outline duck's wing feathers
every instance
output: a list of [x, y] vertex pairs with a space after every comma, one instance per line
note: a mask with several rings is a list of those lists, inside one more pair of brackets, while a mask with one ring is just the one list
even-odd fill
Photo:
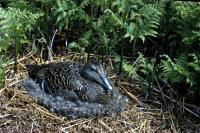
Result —
[[59, 62], [61, 63], [45, 64], [40, 66], [34, 65], [29, 65], [28, 64], [27, 69], [31, 78], [36, 80], [37, 82], [44, 91], [45, 92], [52, 95], [53, 96], [62, 96], [67, 98], [65, 99], [79, 99], [85, 101], [96, 102], [101, 103], [105, 100], [106, 101], [109, 99], [110, 95], [106, 94], [101, 85], [98, 84], [88, 80], [84, 78], [80, 75], [80, 70], [83, 66], [83, 65], [73, 62]]
[[47, 92], [52, 94], [61, 93], [65, 91], [66, 91], [66, 89], [77, 91], [84, 91], [83, 81], [81, 80], [82, 78], [78, 71], [84, 66], [81, 64], [79, 64], [75, 62], [61, 62], [57, 63], [54, 63], [38, 65], [27, 65], [26, 67], [30, 77], [38, 82], [43, 89]]

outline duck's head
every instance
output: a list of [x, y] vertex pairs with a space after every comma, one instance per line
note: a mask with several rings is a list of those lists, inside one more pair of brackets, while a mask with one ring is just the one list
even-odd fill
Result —
[[106, 77], [105, 73], [104, 72], [101, 64], [100, 64], [96, 61], [92, 61], [92, 62], [85, 64], [85, 65], [82, 70], [82, 73], [81, 73], [84, 78], [86, 79], [97, 83], [100, 84], [105, 91], [108, 92], [112, 91], [113, 88], [112, 87], [110, 83]]

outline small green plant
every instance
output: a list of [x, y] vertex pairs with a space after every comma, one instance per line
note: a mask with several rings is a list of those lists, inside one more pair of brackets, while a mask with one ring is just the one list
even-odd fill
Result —
[[166, 16], [164, 23], [161, 29], [164, 28], [163, 32], [164, 38], [164, 45], [165, 51], [163, 56], [161, 56], [161, 62], [160, 66], [162, 71], [160, 73], [161, 77], [170, 83], [176, 90], [181, 84], [185, 84], [189, 86], [188, 89], [199, 90], [199, 80], [198, 82], [199, 74], [199, 54], [200, 46], [199, 48], [200, 32], [200, 13], [199, 15], [200, 9], [199, 4], [190, 2], [169, 2], [168, 7], [169, 12]]
[[69, 44], [69, 48], [74, 49], [77, 51], [81, 52], [82, 54], [85, 50], [85, 46], [86, 47], [90, 45], [90, 41], [92, 34], [91, 36], [92, 32], [90, 31], [86, 32], [83, 36], [81, 36], [77, 42], [78, 43], [74, 42], [73, 42]]
[[[4, 9], [0, 8], [0, 19], [1, 17], [0, 24], [1, 28], [0, 30], [1, 36], [0, 40], [1, 50], [3, 50], [6, 52], [7, 52], [7, 48], [12, 45], [15, 46], [15, 64], [17, 64], [17, 60], [19, 52], [20, 46], [20, 45], [29, 43], [29, 40], [26, 35], [33, 29], [33, 24], [34, 26], [37, 20], [41, 15], [42, 14], [34, 14], [28, 11], [24, 10], [21, 11], [20, 9], [12, 8]], [[15, 71], [17, 71], [17, 67], [16, 66]]]
[[[195, 88], [198, 86], [199, 86], [198, 78], [199, 78], [200, 69], [199, 58], [197, 55], [193, 54], [189, 55], [188, 57], [184, 55], [179, 57], [179, 58], [174, 61], [168, 56], [166, 55], [163, 56], [167, 59], [163, 59], [161, 65], [160, 65], [163, 71], [163, 78], [169, 82], [172, 85], [178, 84], [185, 83], [189, 85], [191, 86], [189, 87]], [[188, 60], [191, 59], [190, 61]]]
[[5, 67], [7, 63], [7, 61], [4, 56], [1, 55], [0, 58], [0, 88], [3, 87], [5, 79]]
[[141, 84], [146, 92], [149, 92], [150, 89], [154, 83], [156, 76], [155, 77], [156, 69], [155, 61], [156, 60], [152, 59], [145, 58], [143, 54], [139, 53], [139, 55], [135, 62], [132, 64], [128, 63], [127, 61], [123, 62], [123, 68], [126, 73], [128, 73], [129, 77], [138, 81], [144, 81], [145, 79], [146, 83], [145, 84], [143, 83]]
[[[104, 51], [103, 53], [115, 53], [114, 49], [115, 50], [119, 43], [124, 42], [122, 45], [130, 45], [130, 42], [133, 46], [132, 54], [134, 55], [135, 48], [137, 41], [141, 39], [144, 43], [145, 39], [146, 38], [151, 36], [155, 37], [157, 34], [156, 28], [157, 29], [160, 21], [161, 13], [161, 8], [157, 8], [161, 6], [161, 3], [153, 3], [153, 2], [146, 4], [142, 1], [138, 0], [117, 1], [119, 0], [111, 1], [103, 1], [95, 0], [97, 1], [86, 0], [80, 1], [62, 0], [58, 0], [55, 6], [53, 9], [52, 13], [56, 21], [56, 24], [59, 29], [67, 28], [69, 32], [76, 32], [73, 34], [71, 46], [76, 49], [78, 48], [82, 50], [86, 49], [89, 51], [96, 51], [101, 53], [100, 51]], [[81, 31], [76, 29], [73, 27], [81, 28]], [[78, 32], [79, 37], [75, 36]]]
[[84, 21], [86, 25], [87, 24], [90, 22], [90, 18], [84, 10], [75, 3], [75, 1], [71, 0], [59, 0], [56, 2], [56, 6], [55, 6], [53, 11], [53, 15], [56, 19], [56, 24], [60, 30], [65, 26], [69, 26], [69, 23], [75, 22], [79, 20], [80, 21]]

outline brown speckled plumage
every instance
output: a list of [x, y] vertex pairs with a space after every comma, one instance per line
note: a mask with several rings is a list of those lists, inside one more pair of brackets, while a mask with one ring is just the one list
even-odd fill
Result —
[[38, 65], [28, 65], [27, 69], [31, 78], [28, 78], [21, 82], [21, 89], [26, 90], [28, 94], [36, 98], [39, 104], [43, 105], [51, 111], [72, 118], [93, 117], [110, 116], [114, 116], [124, 110], [127, 104], [128, 100], [125, 96], [121, 95], [113, 85], [111, 86], [106, 78], [104, 73], [100, 64], [97, 63], [81, 64], [73, 62], [62, 62], [58, 63], [52, 63], [44, 65], [36, 66]]
[[[28, 65], [27, 67], [30, 77], [34, 79], [46, 93], [51, 95], [55, 97], [57, 96], [61, 96], [65, 98], [65, 100], [80, 100], [90, 102], [103, 103], [107, 103], [112, 96], [114, 90], [110, 91], [106, 91], [104, 87], [100, 84], [99, 83], [89, 79], [87, 79], [87, 74], [93, 71], [92, 65], [95, 67], [95, 70], [101, 69], [101, 65], [97, 63], [82, 64], [74, 62], [67, 61], [67, 62], [52, 63], [38, 66], [36, 65]], [[96, 75], [95, 71], [93, 74]]]
[[27, 91], [29, 95], [30, 95], [37, 99], [38, 103], [44, 106], [50, 110], [51, 112], [55, 112], [61, 115], [66, 116], [70, 118], [81, 118], [86, 117], [84, 118], [93, 117], [110, 116], [114, 116], [121, 112], [123, 112], [127, 104], [128, 100], [125, 96], [121, 95], [118, 91], [114, 91], [112, 96], [108, 103], [104, 104], [87, 102], [84, 102], [80, 100], [74, 101], [70, 101], [66, 100], [59, 96], [58, 97], [54, 97], [45, 93], [36, 82], [29, 78], [28, 78], [21, 82], [21, 85], [22, 89]]

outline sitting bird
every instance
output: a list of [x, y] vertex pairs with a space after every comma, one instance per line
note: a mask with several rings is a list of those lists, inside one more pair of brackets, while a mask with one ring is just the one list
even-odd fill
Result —
[[[74, 101], [68, 100], [66, 100], [62, 97], [58, 96], [54, 97], [51, 95], [49, 95], [43, 91], [38, 83], [37, 83], [32, 79], [28, 77], [27, 79], [23, 80], [20, 84], [20, 89], [24, 90], [28, 92], [28, 94], [37, 99], [37, 102], [51, 111], [63, 116], [67, 116], [67, 117], [75, 119], [80, 118], [99, 117], [106, 116], [115, 116], [120, 113], [124, 111], [128, 102], [128, 100], [126, 96], [124, 96], [117, 91], [113, 91], [113, 94], [111, 98], [106, 104], [96, 103], [78, 100]], [[112, 88], [114, 89], [112, 90], [118, 90], [116, 89]]]
[[63, 62], [53, 63], [48, 64], [36, 65], [28, 65], [26, 66], [30, 77], [36, 82], [45, 93], [50, 95], [54, 97], [60, 96], [67, 100], [73, 101], [80, 100], [84, 102], [98, 103], [103, 104], [108, 103], [113, 94], [115, 90], [107, 79], [102, 67], [102, 65], [95, 61], [93, 61], [89, 63], [83, 64], [75, 62], [67, 61]]

